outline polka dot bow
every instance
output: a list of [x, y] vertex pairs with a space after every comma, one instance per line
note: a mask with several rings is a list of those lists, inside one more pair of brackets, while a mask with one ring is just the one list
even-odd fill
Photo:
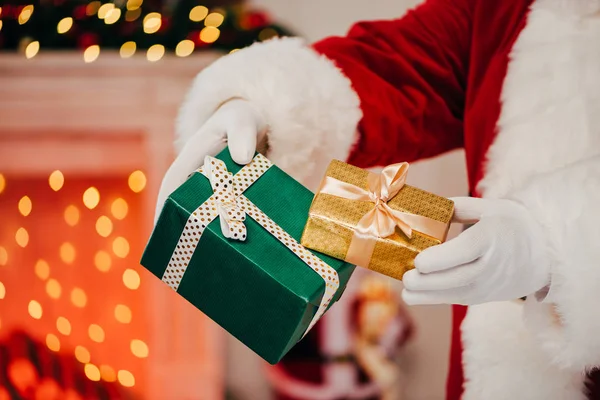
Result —
[[244, 241], [247, 235], [246, 228], [244, 223], [246, 216], [244, 209], [238, 204], [234, 188], [233, 174], [228, 171], [224, 162], [208, 155], [205, 159], [203, 171], [205, 175], [209, 180], [215, 195], [215, 202], [220, 221], [221, 230], [224, 236], [229, 239]]

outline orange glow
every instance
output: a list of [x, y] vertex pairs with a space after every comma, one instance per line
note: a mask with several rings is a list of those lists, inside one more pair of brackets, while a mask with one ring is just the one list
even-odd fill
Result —
[[17, 230], [17, 231], [15, 235], [15, 239], [17, 243], [20, 247], [26, 247], [29, 242], [29, 235], [26, 229], [22, 227]]
[[141, 340], [137, 339], [135, 339], [130, 342], [130, 349], [133, 355], [140, 358], [144, 358], [148, 357], [149, 351], [147, 344]]
[[128, 269], [124, 271], [123, 276], [123, 282], [125, 286], [129, 289], [134, 290], [139, 288], [140, 284], [140, 277], [138, 273], [134, 270], [132, 269]]
[[8, 253], [6, 249], [4, 247], [0, 246], [0, 266], [5, 266], [8, 262]]
[[86, 376], [92, 381], [99, 381], [101, 377], [100, 372], [100, 370], [95, 365], [91, 364], [86, 364], [84, 369], [85, 373]]
[[8, 392], [5, 388], [1, 387], [0, 388], [0, 400], [11, 400]]
[[50, 273], [50, 269], [48, 263], [41, 259], [39, 260], [38, 260], [35, 266], [35, 272], [36, 276], [42, 280], [44, 280], [48, 279]]
[[44, 378], [40, 383], [36, 389], [35, 394], [35, 400], [50, 400], [62, 398], [61, 394], [61, 389], [59, 385], [53, 380], [49, 378]]
[[71, 301], [76, 307], [81, 308], [85, 307], [85, 306], [87, 302], [87, 296], [84, 290], [76, 287], [71, 292]]
[[129, 177], [128, 182], [130, 188], [133, 192], [138, 193], [142, 191], [145, 188], [147, 181], [145, 174], [141, 171], [138, 171], [140, 170], [132, 172]]
[[75, 351], [75, 356], [78, 361], [84, 364], [89, 363], [91, 358], [89, 351], [84, 347], [82, 346], [76, 346]]
[[88, 331], [89, 336], [92, 341], [97, 342], [99, 343], [104, 341], [105, 337], [105, 335], [104, 331], [100, 326], [96, 324], [93, 324], [89, 326]]
[[118, 322], [126, 324], [126, 323], [130, 323], [132, 318], [132, 314], [130, 308], [125, 305], [120, 304], [115, 307], [115, 311], [114, 312], [115, 318]]
[[23, 196], [20, 200], [18, 204], [18, 207], [19, 211], [23, 216], [27, 216], [31, 213], [32, 209], [32, 203], [31, 199], [27, 196]]
[[6, 294], [6, 290], [4, 285], [1, 281], [0, 284], [0, 299], [4, 299]]
[[61, 171], [57, 170], [53, 172], [52, 172], [49, 177], [49, 184], [52, 190], [57, 191], [58, 191], [63, 187], [64, 183], [64, 177]]
[[4, 190], [6, 186], [6, 180], [3, 174], [0, 174], [0, 192], [1, 194]]
[[94, 263], [97, 269], [102, 272], [106, 272], [110, 270], [111, 266], [111, 258], [109, 254], [107, 252], [103, 251], [98, 251], [95, 256], [94, 261]]
[[28, 360], [24, 358], [18, 358], [11, 363], [8, 368], [8, 374], [9, 378], [17, 389], [22, 392], [28, 388], [36, 385], [38, 378], [36, 370], [32, 363]]
[[60, 342], [57, 336], [53, 334], [49, 333], [46, 337], [46, 344], [49, 349], [56, 352], [60, 350]]
[[123, 220], [127, 215], [128, 211], [128, 206], [127, 202], [123, 199], [121, 198], [117, 198], [119, 199], [114, 200], [111, 206], [111, 212], [114, 218], [115, 218], [119, 220]]
[[108, 237], [112, 232], [113, 228], [113, 224], [111, 220], [107, 217], [105, 216], [100, 216], [96, 222], [96, 230], [99, 235], [103, 237]]
[[31, 317], [35, 319], [39, 319], [41, 318], [43, 313], [42, 310], [40, 303], [34, 300], [30, 300], [28, 307], [28, 311]]
[[100, 194], [98, 190], [94, 187], [90, 187], [84, 192], [83, 197], [83, 202], [85, 206], [89, 209], [93, 209], [99, 204], [100, 198]]
[[107, 365], [101, 365], [100, 367], [100, 371], [101, 377], [104, 381], [111, 382], [115, 382], [117, 378], [115, 370], [111, 367]]
[[135, 384], [135, 379], [132, 373], [126, 370], [120, 370], [117, 375], [118, 379], [118, 380], [121, 384], [122, 385], [126, 387], [133, 387]]
[[76, 255], [76, 252], [74, 247], [71, 243], [67, 242], [66, 242], [61, 245], [60, 250], [60, 256], [61, 260], [67, 264], [72, 264], [75, 259]]
[[74, 226], [78, 223], [80, 218], [80, 214], [79, 210], [76, 206], [72, 205], [70, 205], [65, 209], [64, 214], [64, 218], [66, 222], [69, 226]]
[[46, 291], [49, 297], [53, 299], [57, 299], [60, 297], [61, 293], [61, 286], [59, 282], [55, 279], [49, 279], [46, 284]]
[[69, 388], [63, 394], [62, 400], [83, 400], [77, 392], [73, 389]]
[[69, 321], [69, 320], [64, 317], [58, 317], [56, 323], [57, 331], [66, 336], [70, 335], [71, 331], [71, 325]]
[[129, 254], [130, 248], [129, 243], [126, 238], [120, 237], [116, 237], [118, 238], [115, 238], [112, 245], [113, 251], [116, 256], [120, 258], [125, 258]]

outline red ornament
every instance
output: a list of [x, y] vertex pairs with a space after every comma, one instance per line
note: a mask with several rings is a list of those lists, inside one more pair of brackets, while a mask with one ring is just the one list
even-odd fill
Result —
[[169, 30], [171, 26], [172, 22], [171, 18], [169, 17], [162, 16], [161, 21], [161, 25], [158, 31], [159, 32], [165, 32]]
[[86, 49], [90, 46], [94, 45], [99, 44], [98, 36], [97, 35], [93, 33], [85, 32], [80, 35], [77, 40], [77, 44], [80, 49]]
[[190, 40], [194, 43], [196, 47], [203, 47], [207, 46], [207, 44], [200, 40], [200, 31], [193, 31], [188, 34], [187, 39]]
[[252, 30], [262, 28], [270, 24], [270, 19], [267, 13], [260, 11], [255, 11], [247, 14], [242, 17], [240, 21], [240, 25], [243, 29], [248, 30]]

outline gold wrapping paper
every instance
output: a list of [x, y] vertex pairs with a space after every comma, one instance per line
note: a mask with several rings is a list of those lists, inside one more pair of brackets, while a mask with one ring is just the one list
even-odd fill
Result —
[[[361, 266], [400, 280], [405, 272], [414, 268], [414, 259], [423, 249], [442, 243], [445, 239], [453, 215], [454, 207], [453, 201], [405, 184], [400, 191], [387, 204], [393, 209], [430, 218], [445, 223], [447, 228], [443, 240], [436, 239], [413, 229], [411, 239], [397, 228], [393, 235], [383, 238], [378, 238], [369, 265]], [[345, 260], [355, 228], [362, 217], [375, 207], [375, 203], [368, 201], [355, 201], [323, 193], [317, 193], [310, 208], [308, 220], [301, 241], [303, 246], [339, 259]], [[326, 172], [327, 176], [368, 190], [369, 172], [334, 159]]]

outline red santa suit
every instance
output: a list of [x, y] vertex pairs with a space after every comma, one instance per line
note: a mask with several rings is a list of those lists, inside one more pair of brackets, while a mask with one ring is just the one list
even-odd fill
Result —
[[255, 105], [269, 124], [269, 157], [282, 168], [313, 187], [331, 158], [345, 159], [363, 168], [431, 157], [462, 146], [466, 152], [469, 181], [473, 196], [514, 199], [522, 203], [549, 234], [552, 263], [550, 293], [543, 303], [530, 296], [526, 302], [503, 302], [454, 308], [454, 325], [448, 393], [448, 399], [585, 399], [585, 372], [600, 365], [600, 314], [594, 311], [600, 299], [600, 227], [600, 8], [600, 0], [429, 0], [400, 19], [359, 23], [344, 37], [331, 37], [308, 48], [296, 39], [277, 40], [253, 46], [221, 59], [199, 75], [181, 112], [178, 129], [182, 144], [228, 99], [243, 98]]

